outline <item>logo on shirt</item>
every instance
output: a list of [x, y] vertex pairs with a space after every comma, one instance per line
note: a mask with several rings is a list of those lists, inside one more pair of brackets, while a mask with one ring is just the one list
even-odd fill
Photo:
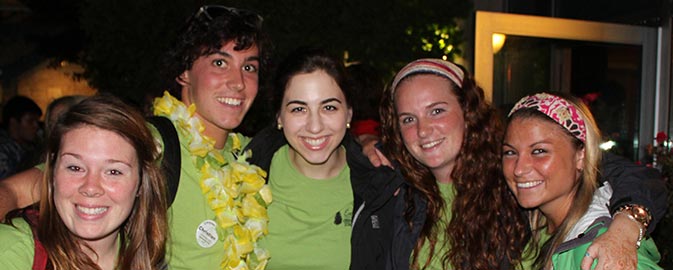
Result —
[[352, 218], [353, 214], [351, 208], [347, 208], [339, 211], [335, 214], [334, 220], [334, 224], [337, 225], [342, 225], [350, 227], [352, 226]]

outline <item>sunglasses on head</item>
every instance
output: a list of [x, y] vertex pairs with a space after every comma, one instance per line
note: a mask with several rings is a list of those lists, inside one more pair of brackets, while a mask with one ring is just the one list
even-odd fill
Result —
[[198, 11], [195, 13], [194, 17], [199, 19], [207, 24], [217, 18], [223, 16], [235, 16], [240, 17], [245, 20], [251, 23], [257, 27], [261, 27], [263, 19], [260, 15], [255, 12], [248, 10], [229, 7], [218, 5], [206, 5], [200, 7]]

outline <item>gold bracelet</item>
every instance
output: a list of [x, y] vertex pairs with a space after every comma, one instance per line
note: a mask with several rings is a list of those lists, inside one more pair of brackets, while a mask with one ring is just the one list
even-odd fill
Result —
[[617, 211], [613, 216], [613, 220], [618, 214], [622, 214], [625, 216], [629, 219], [636, 223], [639, 229], [639, 233], [638, 238], [636, 244], [636, 246], [637, 250], [640, 246], [644, 235], [644, 230], [642, 224], [633, 216], [628, 213], [620, 211]]

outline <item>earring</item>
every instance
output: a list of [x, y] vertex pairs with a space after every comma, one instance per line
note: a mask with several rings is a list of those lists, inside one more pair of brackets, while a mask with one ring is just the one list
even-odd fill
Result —
[[278, 123], [277, 125], [277, 129], [280, 130], [282, 129], [282, 124]]
[[346, 125], [347, 129], [349, 129], [351, 127], [349, 121]]

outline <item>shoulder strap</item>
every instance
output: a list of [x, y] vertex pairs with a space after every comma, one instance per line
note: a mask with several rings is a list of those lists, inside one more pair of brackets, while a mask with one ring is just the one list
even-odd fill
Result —
[[37, 228], [38, 218], [38, 211], [30, 208], [24, 209], [22, 214], [24, 219], [25, 219], [31, 228], [34, 242], [34, 256], [32, 270], [42, 270], [47, 269], [48, 257], [46, 250], [38, 238]]
[[156, 127], [160, 134], [164, 145], [164, 151], [161, 163], [161, 167], [167, 179], [167, 205], [170, 207], [175, 198], [180, 180], [181, 159], [180, 150], [180, 144], [177, 132], [172, 122], [168, 118], [160, 116], [151, 116], [147, 120]]

